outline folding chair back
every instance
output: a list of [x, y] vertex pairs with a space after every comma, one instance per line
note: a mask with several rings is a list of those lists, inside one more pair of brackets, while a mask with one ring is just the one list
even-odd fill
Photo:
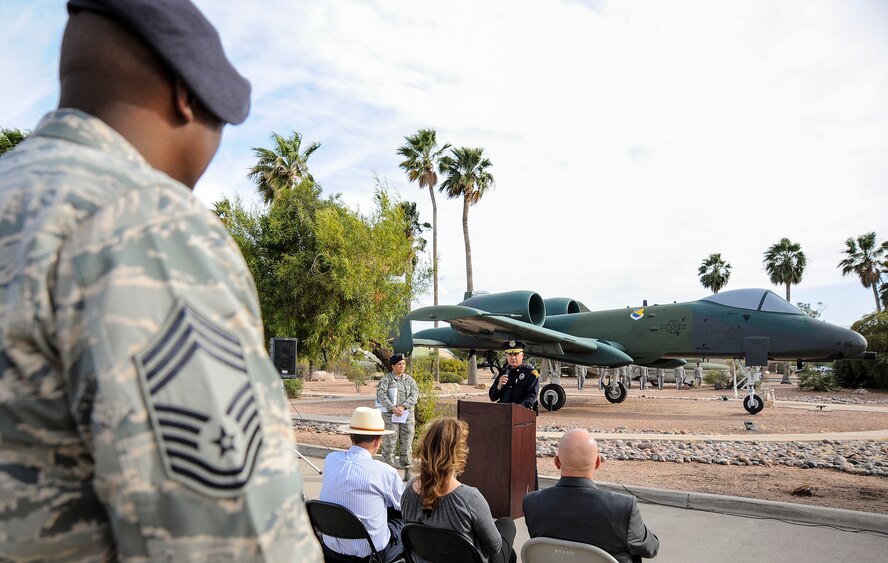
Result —
[[526, 563], [547, 563], [555, 560], [561, 563], [619, 563], [614, 557], [599, 547], [588, 544], [546, 537], [538, 537], [528, 540], [521, 548], [521, 562]]
[[[338, 504], [315, 500], [311, 500], [305, 503], [310, 522], [314, 530], [322, 534], [339, 539], [354, 540], [367, 540], [371, 553], [368, 561], [377, 561], [381, 563], [382, 559], [375, 547], [370, 536], [362, 522], [347, 508]], [[363, 558], [339, 554], [322, 543], [326, 560], [347, 561], [365, 561], [369, 558]]]
[[451, 530], [436, 528], [419, 524], [406, 524], [401, 531], [402, 543], [409, 562], [415, 563], [414, 555], [435, 563], [452, 563], [456, 562], [473, 563], [483, 563], [483, 559], [475, 546], [459, 534]]

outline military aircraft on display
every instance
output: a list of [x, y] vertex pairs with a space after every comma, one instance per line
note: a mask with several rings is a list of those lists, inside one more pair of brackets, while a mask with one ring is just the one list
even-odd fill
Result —
[[[533, 291], [517, 291], [473, 296], [457, 305], [432, 306], [416, 309], [406, 316], [395, 344], [396, 352], [409, 354], [414, 346], [454, 348], [484, 353], [488, 364], [496, 365], [496, 354], [508, 340], [522, 340], [527, 344], [525, 354], [578, 365], [612, 367], [634, 364], [654, 368], [672, 368], [684, 365], [686, 357], [711, 358], [744, 358], [746, 366], [765, 366], [769, 360], [826, 361], [841, 359], [875, 359], [875, 352], [866, 352], [867, 342], [861, 334], [810, 317], [768, 289], [740, 289], [714, 294], [698, 301], [599, 311], [591, 311], [580, 302], [567, 298], [544, 299]], [[540, 391], [540, 405], [551, 411], [560, 409], [567, 399], [564, 390], [559, 384], [548, 384]], [[612, 403], [623, 402], [628, 391], [621, 382], [612, 379], [605, 388], [605, 397]], [[451, 326], [426, 329], [412, 333], [409, 321], [445, 321]], [[753, 415], [765, 405], [762, 398], [750, 391], [743, 407]]]

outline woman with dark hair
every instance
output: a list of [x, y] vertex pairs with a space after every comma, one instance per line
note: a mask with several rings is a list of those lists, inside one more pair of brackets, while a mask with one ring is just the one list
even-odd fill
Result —
[[405, 522], [452, 530], [463, 536], [479, 550], [485, 561], [500, 563], [513, 563], [517, 557], [512, 547], [516, 533], [514, 521], [507, 517], [493, 520], [488, 503], [477, 489], [460, 483], [457, 479], [464, 469], [468, 455], [467, 437], [469, 429], [466, 423], [455, 418], [438, 418], [431, 422], [421, 437], [416, 454], [420, 461], [419, 476], [410, 482], [404, 491], [401, 501], [402, 512]]

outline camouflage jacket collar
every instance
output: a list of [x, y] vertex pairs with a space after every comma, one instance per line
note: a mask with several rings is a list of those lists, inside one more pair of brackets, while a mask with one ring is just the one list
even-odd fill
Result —
[[57, 138], [99, 149], [105, 152], [112, 153], [125, 160], [149, 166], [144, 158], [124, 137], [98, 118], [76, 109], [64, 108], [46, 114], [38, 124], [33, 136], [39, 136]]

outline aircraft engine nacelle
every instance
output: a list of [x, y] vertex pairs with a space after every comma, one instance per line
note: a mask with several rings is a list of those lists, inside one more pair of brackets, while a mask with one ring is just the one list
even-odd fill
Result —
[[460, 305], [470, 307], [497, 314], [506, 315], [518, 320], [540, 326], [546, 321], [546, 305], [539, 294], [529, 291], [515, 291], [474, 296], [460, 303]]
[[581, 310], [579, 303], [573, 299], [567, 298], [549, 298], [544, 300], [545, 309], [547, 317], [548, 316], [579, 313]]

